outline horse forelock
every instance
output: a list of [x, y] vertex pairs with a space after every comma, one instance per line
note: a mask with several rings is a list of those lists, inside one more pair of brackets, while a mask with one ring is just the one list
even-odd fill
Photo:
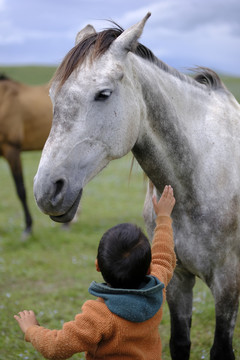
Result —
[[[124, 30], [115, 22], [111, 21], [115, 26], [114, 28], [109, 28], [97, 33], [92, 34], [86, 37], [69, 51], [58, 68], [52, 80], [53, 81], [55, 80], [59, 82], [59, 88], [63, 85], [75, 69], [81, 65], [89, 54], [92, 61], [100, 56], [106, 52], [109, 48], [112, 43], [117, 37], [121, 35]], [[153, 62], [157, 62], [157, 59], [151, 51], [146, 47], [139, 42], [134, 52], [141, 57]]]
[[117, 28], [112, 28], [104, 30], [100, 32], [92, 34], [86, 37], [79, 43], [72, 48], [67, 54], [58, 68], [52, 80], [57, 80], [59, 83], [59, 87], [61, 87], [69, 77], [75, 69], [81, 65], [89, 54], [90, 52], [92, 61], [107, 51], [111, 44], [124, 30], [119, 26], [115, 27]]

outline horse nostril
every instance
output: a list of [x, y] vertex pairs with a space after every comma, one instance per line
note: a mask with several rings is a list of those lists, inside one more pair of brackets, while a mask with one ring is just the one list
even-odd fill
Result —
[[65, 180], [63, 179], [58, 179], [54, 184], [54, 188], [52, 197], [50, 201], [52, 205], [52, 206], [56, 206], [56, 205], [61, 203], [63, 200], [64, 196], [64, 192]]
[[61, 193], [64, 186], [64, 182], [65, 183], [63, 179], [59, 179], [61, 180], [56, 181], [55, 185], [56, 185], [54, 196], [55, 199], [60, 193]]
[[45, 181], [45, 190], [42, 185], [43, 183], [42, 177], [38, 173], [35, 178], [34, 183], [34, 195], [37, 203], [39, 207], [44, 213], [54, 215], [58, 215], [59, 210], [64, 202], [65, 197], [68, 186], [68, 182], [67, 178], [63, 175], [59, 174], [51, 174], [49, 171], [47, 174], [47, 181]]
[[54, 207], [58, 205], [63, 201], [66, 182], [65, 179], [60, 179], [53, 183], [53, 189], [52, 196], [50, 201], [51, 203]]

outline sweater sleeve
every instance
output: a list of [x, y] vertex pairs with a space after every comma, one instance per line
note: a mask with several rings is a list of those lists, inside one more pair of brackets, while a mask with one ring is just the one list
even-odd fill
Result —
[[166, 287], [170, 281], [172, 277], [174, 269], [176, 265], [176, 256], [174, 250], [174, 246], [172, 224], [172, 219], [167, 216], [159, 216], [156, 220], [156, 226], [154, 234], [152, 249], [152, 267], [151, 274], [157, 277]]
[[105, 305], [95, 300], [89, 300], [83, 305], [81, 314], [76, 315], [75, 320], [65, 323], [61, 330], [50, 330], [41, 326], [35, 325], [27, 329], [25, 336], [25, 340], [32, 343], [35, 349], [37, 350], [47, 359], [55, 360], [60, 359], [68, 359], [74, 354], [87, 351], [94, 353], [97, 348], [99, 342], [104, 338], [108, 337], [108, 334], [111, 334], [111, 321], [109, 321], [109, 312], [105, 311]]

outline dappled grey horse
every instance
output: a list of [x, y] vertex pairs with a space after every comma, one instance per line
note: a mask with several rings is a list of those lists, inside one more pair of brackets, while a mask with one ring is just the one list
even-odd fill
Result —
[[[210, 287], [215, 301], [216, 317], [215, 337], [211, 351], [211, 360], [233, 360], [232, 338], [237, 315], [240, 285], [240, 221], [240, 193], [239, 189], [240, 179], [239, 157], [240, 149], [240, 106], [215, 73], [207, 69], [199, 69], [194, 78], [180, 73], [156, 58], [150, 50], [137, 43], [149, 14], [143, 20], [125, 31], [117, 27], [97, 33], [89, 24], [77, 35], [75, 47], [68, 53], [58, 69], [52, 83], [50, 94], [54, 108], [52, 129], [43, 151], [34, 185], [34, 193], [39, 207], [55, 221], [63, 222], [70, 221], [74, 215], [81, 197], [83, 187], [112, 160], [123, 156], [131, 151], [160, 194], [165, 184], [173, 185], [177, 201], [173, 216], [175, 243], [178, 265], [166, 293], [171, 315], [171, 334], [170, 347], [172, 359], [185, 360], [190, 358], [190, 333], [192, 309], [192, 292], [196, 275]], [[149, 187], [145, 204], [145, 217], [150, 235], [155, 226], [149, 202], [153, 188]]]

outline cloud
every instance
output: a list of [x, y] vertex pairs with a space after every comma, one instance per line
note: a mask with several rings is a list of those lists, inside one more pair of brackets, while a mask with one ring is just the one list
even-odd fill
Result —
[[149, 11], [152, 11], [152, 16], [149, 21], [151, 24], [151, 31], [153, 31], [160, 28], [172, 32], [189, 32], [199, 28], [204, 28], [207, 26], [215, 26], [217, 27], [222, 24], [228, 24], [232, 31], [232, 34], [238, 35], [240, 28], [239, 13], [240, 15], [240, 2], [235, 0], [224, 1], [222, 0], [212, 0], [208, 2], [207, 7], [205, 1], [199, 0], [192, 0], [190, 3], [189, 0], [162, 0], [164, 1], [148, 3], [148, 6], [141, 7], [134, 11], [127, 12], [118, 20], [123, 24], [128, 26], [138, 21]]
[[13, 61], [17, 62], [37, 61], [44, 58], [44, 62], [57, 63], [73, 45], [76, 33], [87, 24], [92, 23], [98, 31], [110, 26], [104, 19], [112, 19], [125, 28], [129, 27], [143, 18], [147, 12], [151, 10], [152, 14], [145, 27], [141, 39], [142, 43], [147, 46], [164, 61], [177, 68], [184, 66], [190, 67], [196, 64], [205, 65], [224, 72], [232, 71], [240, 75], [240, 69], [238, 63], [240, 56], [240, 0], [234, 0], [147, 0], [114, 0], [67, 0], [43, 0], [39, 1], [25, 0], [0, 0], [0, 45], [1, 61], [9, 63]]
[[240, 2], [233, 0], [226, 1], [220, 0], [212, 0], [207, 3], [201, 0], [193, 0], [190, 2], [187, 0], [165, 0], [157, 2], [152, 2], [148, 7], [144, 6], [135, 11], [126, 12], [120, 20], [127, 24], [136, 22], [145, 15], [148, 10], [152, 10], [152, 16], [148, 21], [145, 27], [141, 40], [145, 45], [149, 46], [157, 56], [171, 65], [178, 68], [189, 67], [196, 65], [202, 65], [210, 67], [220, 72], [240, 74], [240, 70], [238, 67], [238, 60], [240, 57], [240, 24], [239, 20], [240, 8]]
[[0, 0], [0, 12], [4, 10], [5, 8], [6, 3], [5, 0]]

